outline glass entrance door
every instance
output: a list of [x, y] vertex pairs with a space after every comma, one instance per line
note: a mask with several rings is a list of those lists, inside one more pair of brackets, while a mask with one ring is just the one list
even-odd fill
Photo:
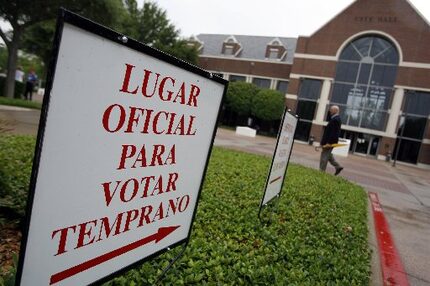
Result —
[[349, 151], [353, 153], [368, 156], [376, 156], [379, 145], [380, 139], [379, 137], [373, 135], [356, 132], [348, 131], [344, 130], [341, 134], [341, 137], [351, 140], [350, 150]]

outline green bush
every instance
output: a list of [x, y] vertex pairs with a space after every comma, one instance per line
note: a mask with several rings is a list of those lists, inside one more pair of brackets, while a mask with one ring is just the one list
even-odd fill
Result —
[[[189, 245], [184, 255], [167, 274], [161, 282], [166, 285], [368, 285], [370, 272], [370, 256], [367, 240], [367, 202], [366, 195], [362, 188], [337, 177], [292, 164], [290, 166], [278, 209], [273, 216], [273, 224], [263, 227], [257, 219], [258, 208], [262, 195], [262, 191], [271, 159], [260, 156], [214, 148], [202, 193]], [[35, 142], [34, 137], [20, 136], [2, 136], [0, 140], [0, 196], [2, 203], [22, 214], [26, 199]], [[140, 285], [153, 284], [171, 259], [179, 249], [174, 249], [110, 281], [106, 285]], [[268, 208], [263, 213], [263, 217], [269, 217]]]
[[[273, 223], [267, 227], [262, 227], [257, 219], [258, 207], [269, 164], [269, 158], [215, 148], [210, 163], [189, 245], [183, 257], [177, 261], [161, 282], [165, 285], [368, 285], [370, 272], [369, 255], [367, 240], [367, 202], [365, 192], [359, 187], [339, 178], [295, 165], [290, 165], [279, 208], [273, 217]], [[111, 281], [106, 285], [152, 285], [178, 249], [175, 249]], [[263, 216], [270, 216], [265, 210]]]
[[13, 136], [0, 134], [0, 207], [8, 209], [18, 216], [24, 217], [27, 198], [33, 158], [35, 142], [35, 138], [31, 136]]
[[259, 91], [258, 87], [251, 83], [241, 82], [231, 82], [229, 85], [226, 97], [226, 106], [233, 111], [240, 115], [244, 116], [248, 116], [251, 114], [252, 102], [253, 99]]
[[267, 89], [261, 89], [253, 98], [251, 111], [252, 115], [260, 119], [269, 121], [274, 120], [281, 120], [284, 109], [285, 103], [285, 99], [283, 95], [279, 91]]

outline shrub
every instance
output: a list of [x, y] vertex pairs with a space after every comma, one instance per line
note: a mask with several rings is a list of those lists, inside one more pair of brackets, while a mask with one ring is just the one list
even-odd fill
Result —
[[[183, 257], [175, 263], [161, 282], [165, 285], [358, 285], [368, 285], [369, 281], [370, 258], [367, 239], [367, 199], [363, 189], [344, 180], [296, 165], [290, 165], [278, 211], [273, 216], [273, 223], [267, 227], [262, 227], [257, 218], [258, 208], [269, 164], [269, 158], [215, 148], [212, 155], [189, 245]], [[152, 285], [178, 249], [175, 249], [142, 265], [111, 281], [106, 285]], [[262, 216], [270, 216], [266, 209]]]
[[251, 111], [252, 115], [260, 119], [269, 121], [274, 120], [280, 120], [282, 116], [285, 106], [285, 100], [283, 95], [279, 91], [267, 89], [261, 89], [256, 95], [253, 99], [252, 104], [253, 102]]
[[241, 82], [231, 82], [229, 85], [226, 97], [226, 106], [233, 111], [240, 115], [245, 116], [249, 116], [251, 113], [252, 101], [255, 96], [259, 91], [258, 87], [251, 83]]
[[15, 136], [0, 134], [0, 207], [5, 208], [11, 211], [16, 215], [24, 217], [27, 198], [33, 158], [35, 142], [35, 138], [31, 136]]

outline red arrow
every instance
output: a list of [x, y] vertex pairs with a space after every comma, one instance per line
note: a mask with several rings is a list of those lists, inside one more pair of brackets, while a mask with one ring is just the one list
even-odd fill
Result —
[[156, 244], [175, 230], [181, 226], [172, 226], [170, 227], [160, 227], [157, 232], [151, 235], [129, 244], [121, 247], [117, 249], [94, 258], [82, 263], [60, 272], [52, 275], [50, 281], [50, 285], [56, 283], [79, 273], [98, 265], [118, 256], [142, 246], [154, 240]]

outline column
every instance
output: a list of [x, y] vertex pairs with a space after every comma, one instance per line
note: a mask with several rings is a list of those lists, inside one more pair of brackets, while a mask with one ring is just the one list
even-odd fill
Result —
[[326, 115], [326, 107], [329, 102], [328, 98], [329, 98], [330, 89], [331, 85], [331, 81], [327, 79], [325, 80], [324, 80], [322, 85], [320, 97], [318, 103], [318, 108], [316, 113], [315, 120], [317, 123], [322, 124], [325, 119]]
[[401, 114], [401, 107], [403, 102], [404, 94], [404, 89], [400, 88], [396, 88], [395, 92], [393, 97], [392, 104], [389, 115], [388, 124], [387, 122], [386, 132], [389, 137], [391, 137], [395, 138], [397, 133], [397, 125], [399, 117]]

